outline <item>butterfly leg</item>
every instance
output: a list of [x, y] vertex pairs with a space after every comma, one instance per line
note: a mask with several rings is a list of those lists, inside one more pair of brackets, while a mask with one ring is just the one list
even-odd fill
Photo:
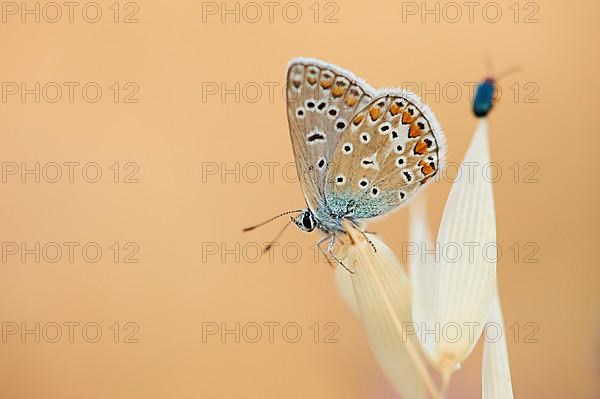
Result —
[[334, 268], [335, 266], [327, 254], [322, 247], [321, 244], [329, 239], [329, 236], [325, 236], [321, 238], [315, 243], [316, 246], [319, 250], [324, 256], [330, 267]]
[[[350, 269], [336, 256], [334, 252], [335, 242], [335, 234], [331, 234], [330, 236], [326, 236], [318, 241], [319, 244], [325, 241], [325, 240], [329, 239], [327, 250], [318, 245], [319, 250], [323, 253], [325, 257], [329, 260], [329, 257], [331, 257], [339, 264], [350, 273], [352, 274], [356, 273]], [[331, 263], [329, 264], [333, 267]]]

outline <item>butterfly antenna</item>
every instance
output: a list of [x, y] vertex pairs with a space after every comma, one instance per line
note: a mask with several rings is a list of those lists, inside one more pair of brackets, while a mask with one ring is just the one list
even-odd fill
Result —
[[266, 224], [282, 216], [293, 213], [299, 213], [304, 211], [302, 210], [292, 210], [290, 211], [286, 211], [263, 222], [253, 226], [248, 227], [243, 229], [243, 232], [245, 232], [253, 230]]
[[286, 224], [281, 230], [270, 243], [265, 246], [262, 252], [265, 253], [269, 251], [272, 247], [278, 240], [285, 231], [289, 225], [290, 226], [294, 221], [294, 219], [293, 218], [289, 218], [291, 219], [290, 222], [286, 223]]

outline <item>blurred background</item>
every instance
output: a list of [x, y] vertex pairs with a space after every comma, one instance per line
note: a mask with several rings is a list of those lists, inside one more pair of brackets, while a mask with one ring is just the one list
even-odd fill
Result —
[[[375, 87], [399, 86], [417, 92], [432, 108], [448, 136], [448, 161], [460, 163], [477, 123], [470, 109], [475, 83], [487, 75], [485, 57], [491, 58], [495, 74], [516, 65], [522, 69], [500, 81], [500, 100], [490, 116], [491, 153], [501, 172], [494, 186], [501, 258], [498, 267], [515, 395], [521, 398], [598, 398], [600, 323], [598, 288], [600, 273], [593, 252], [598, 236], [598, 180], [595, 176], [598, 114], [597, 1], [476, 2], [472, 3], [311, 1], [254, 3], [236, 2], [157, 1], [77, 3], [3, 2], [0, 38], [2, 53], [0, 119], [2, 123], [0, 206], [1, 217], [0, 312], [0, 396], [8, 398], [196, 398], [339, 398], [397, 397], [372, 356], [362, 326], [336, 293], [331, 270], [312, 246], [319, 236], [290, 229], [271, 253], [261, 257], [258, 249], [278, 232], [284, 220], [244, 235], [241, 229], [280, 212], [305, 206], [293, 165], [283, 96], [286, 62], [296, 56], [317, 57], [351, 70]], [[451, 398], [480, 398], [480, 345], [452, 380]], [[403, 209], [370, 226], [400, 255], [407, 236], [408, 211]], [[426, 190], [431, 228], [436, 231], [452, 180], [445, 177]]]

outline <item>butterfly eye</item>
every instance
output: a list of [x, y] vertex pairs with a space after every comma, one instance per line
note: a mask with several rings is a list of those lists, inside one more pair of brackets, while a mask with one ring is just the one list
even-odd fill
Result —
[[365, 188], [368, 184], [368, 180], [366, 179], [362, 179], [359, 181], [359, 185], [361, 188]]
[[326, 162], [325, 158], [320, 158], [317, 164], [317, 165], [319, 169], [323, 169], [326, 164]]
[[372, 197], [377, 197], [379, 194], [379, 189], [377, 187], [373, 187], [371, 190], [371, 193]]
[[401, 154], [402, 153], [404, 149], [402, 145], [396, 145], [394, 149], [394, 152], [398, 154]]
[[299, 119], [300, 119], [304, 118], [305, 114], [304, 108], [300, 107], [296, 110], [296, 114]]
[[339, 185], [343, 185], [345, 182], [345, 176], [341, 175], [338, 175], [336, 178], [336, 184]]
[[361, 132], [360, 138], [361, 142], [365, 144], [369, 142], [371, 137], [370, 137], [369, 133], [363, 132], [362, 134]]
[[404, 177], [406, 182], [409, 183], [411, 182], [413, 177], [411, 173], [407, 171], [404, 171], [403, 174]]
[[306, 101], [305, 106], [310, 110], [314, 110], [315, 106], [315, 104], [314, 100], [310, 99]]
[[344, 143], [342, 149], [345, 154], [348, 154], [352, 153], [353, 149], [353, 147], [351, 143], [347, 142], [348, 143]]
[[302, 221], [301, 221], [303, 229], [309, 232], [313, 230], [316, 226], [316, 224], [314, 218], [312, 214], [308, 212], [307, 212], [302, 215]]
[[405, 199], [406, 195], [403, 191], [399, 191], [399, 198], [401, 201]]

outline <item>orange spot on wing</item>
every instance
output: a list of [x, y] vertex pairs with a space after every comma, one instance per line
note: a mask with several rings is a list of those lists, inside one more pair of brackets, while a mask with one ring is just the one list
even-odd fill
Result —
[[423, 131], [415, 124], [411, 124], [409, 131], [409, 135], [408, 133], [409, 138], [413, 138], [421, 136], [423, 133]]
[[327, 89], [328, 89], [333, 85], [333, 81], [330, 81], [322, 80], [321, 83], [322, 88]]
[[353, 123], [356, 127], [357, 126], [363, 121], [365, 115], [363, 114], [359, 114], [354, 118]]
[[393, 102], [390, 107], [390, 114], [394, 116], [398, 114], [399, 113], [401, 109], [399, 105], [395, 102]]
[[418, 141], [414, 148], [414, 153], [418, 155], [422, 155], [427, 154], [427, 145], [422, 141]]
[[374, 120], [379, 119], [377, 118], [381, 115], [381, 111], [377, 106], [376, 108], [375, 106], [371, 108], [370, 113], [371, 119]]
[[428, 175], [434, 171], [435, 170], [431, 165], [427, 163], [423, 160], [420, 160], [418, 164], [420, 167], [421, 165], [421, 171], [424, 175]]
[[402, 117], [402, 123], [405, 124], [412, 123], [415, 119], [414, 117], [410, 115], [407, 111], [404, 111]]
[[336, 85], [332, 90], [332, 95], [335, 97], [339, 97], [343, 95], [345, 91], [345, 87]]
[[311, 76], [307, 76], [307, 81], [312, 85], [314, 85], [315, 84], [317, 80], [316, 77]]
[[346, 104], [351, 107], [355, 105], [357, 103], [358, 99], [357, 97], [353, 96], [348, 96], [346, 99]]

